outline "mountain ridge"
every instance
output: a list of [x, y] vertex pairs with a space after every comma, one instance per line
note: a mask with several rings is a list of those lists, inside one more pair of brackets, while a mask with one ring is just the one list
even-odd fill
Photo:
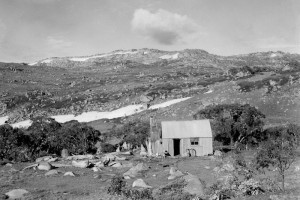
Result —
[[[279, 51], [260, 52], [229, 56], [220, 56], [212, 54], [200, 49], [187, 49], [180, 51], [166, 51], [144, 48], [142, 49], [118, 50], [104, 54], [96, 54], [91, 56], [52, 58], [47, 58], [30, 65], [23, 63], [0, 63], [0, 116], [9, 116], [9, 122], [13, 123], [39, 116], [49, 116], [67, 114], [73, 114], [78, 115], [84, 112], [95, 111], [112, 111], [133, 104], [155, 104], [178, 98], [193, 97], [188, 100], [160, 110], [142, 112], [126, 118], [142, 117], [146, 120], [151, 114], [162, 120], [188, 118], [197, 110], [211, 104], [230, 103], [249, 103], [259, 108], [269, 115], [267, 122], [269, 124], [290, 122], [299, 123], [300, 117], [298, 113], [299, 99], [300, 55], [287, 53]], [[285, 106], [281, 102], [286, 102]], [[281, 111], [289, 109], [285, 112]]]

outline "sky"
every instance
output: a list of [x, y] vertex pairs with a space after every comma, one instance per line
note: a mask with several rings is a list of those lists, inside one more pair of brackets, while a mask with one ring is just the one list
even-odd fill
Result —
[[232, 55], [266, 51], [281, 51], [300, 54], [300, 0], [295, 0], [0, 0], [0, 62], [31, 62], [50, 57], [79, 56], [99, 54], [121, 49], [153, 48], [165, 50], [202, 49], [217, 55]]

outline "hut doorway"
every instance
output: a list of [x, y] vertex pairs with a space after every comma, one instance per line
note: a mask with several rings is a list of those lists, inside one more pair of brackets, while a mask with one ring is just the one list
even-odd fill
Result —
[[180, 155], [180, 139], [173, 139], [174, 149], [174, 156]]

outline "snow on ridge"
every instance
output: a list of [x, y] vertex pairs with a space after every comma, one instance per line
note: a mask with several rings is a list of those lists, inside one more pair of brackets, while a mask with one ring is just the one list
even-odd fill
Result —
[[164, 59], [178, 59], [179, 53], [176, 53], [172, 55], [164, 55], [159, 57], [159, 58]]
[[275, 53], [272, 53], [270, 56], [271, 58], [279, 56]]
[[[99, 112], [97, 111], [85, 112], [77, 116], [76, 116], [72, 114], [66, 115], [62, 115], [50, 116], [56, 121], [60, 123], [64, 123], [72, 120], [76, 120], [79, 122], [89, 122], [105, 118], [110, 119], [129, 116], [147, 110], [145, 106], [141, 104], [136, 104], [138, 105], [129, 105], [110, 112]], [[175, 99], [158, 104], [152, 106], [151, 105], [149, 109], [155, 109], [167, 107], [174, 104], [184, 101], [191, 98], [192, 97], [187, 97], [185, 98]], [[11, 124], [12, 127], [17, 128], [27, 128], [32, 124], [32, 120], [26, 120], [17, 123]], [[8, 116], [4, 117], [0, 117], [0, 125], [4, 124], [8, 119]]]
[[132, 54], [136, 54], [137, 52], [138, 51], [131, 52], [133, 51], [119, 51], [121, 52], [116, 52], [107, 54], [95, 55], [96, 56], [82, 57], [73, 57], [68, 59], [72, 61], [77, 61], [82, 62], [87, 61], [89, 59], [96, 58], [109, 57], [107, 56], [117, 55]]

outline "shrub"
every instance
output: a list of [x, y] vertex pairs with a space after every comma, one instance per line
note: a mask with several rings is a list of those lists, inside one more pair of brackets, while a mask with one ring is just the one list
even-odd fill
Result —
[[104, 154], [105, 153], [115, 152], [116, 150], [115, 146], [111, 144], [107, 143], [102, 143], [101, 146], [101, 150]]
[[25, 135], [23, 131], [17, 128], [13, 128], [9, 125], [5, 124], [7, 125], [4, 125], [0, 126], [0, 159], [5, 159], [19, 161], [24, 161], [28, 159], [27, 156], [28, 144], [30, 143], [30, 139], [28, 135]]
[[111, 183], [108, 188], [108, 193], [112, 195], [121, 195], [126, 185], [126, 183], [122, 176], [117, 176], [119, 175], [112, 177]]
[[153, 200], [152, 194], [152, 190], [150, 189], [139, 189], [129, 188], [125, 188], [122, 192], [123, 196], [125, 196], [127, 198], [134, 200]]
[[170, 200], [180, 200], [185, 199], [189, 200], [194, 198], [195, 196], [183, 191], [183, 189], [186, 185], [186, 183], [184, 179], [178, 179], [162, 187], [155, 191], [153, 195], [155, 200], [156, 199], [159, 200], [159, 199]]
[[142, 189], [126, 188], [126, 183], [122, 176], [118, 175], [117, 175], [113, 177], [110, 184], [108, 188], [108, 193], [112, 195], [121, 195], [133, 200], [151, 200], [153, 199], [152, 194], [152, 190], [150, 189]]

